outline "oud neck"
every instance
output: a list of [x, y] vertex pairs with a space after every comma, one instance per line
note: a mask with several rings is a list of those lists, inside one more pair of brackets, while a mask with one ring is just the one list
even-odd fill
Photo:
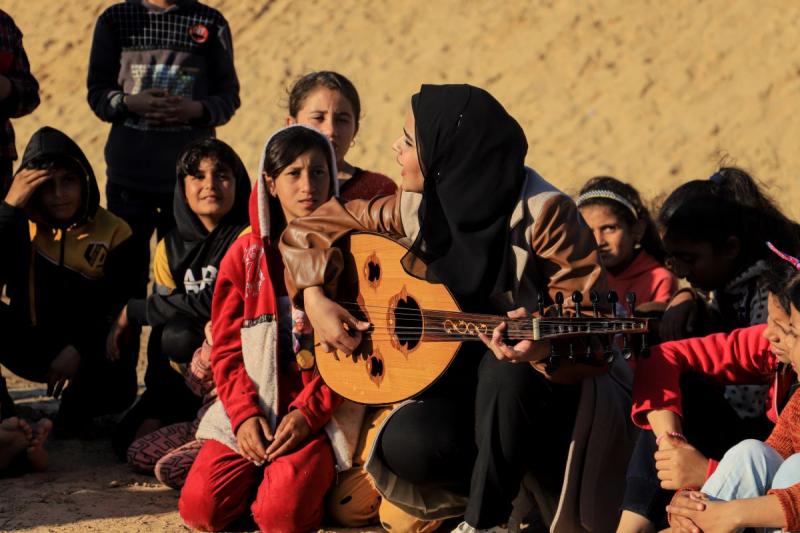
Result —
[[534, 320], [530, 317], [514, 319], [495, 315], [433, 311], [423, 310], [422, 315], [425, 322], [425, 330], [424, 335], [426, 340], [431, 341], [469, 340], [473, 338], [478, 341], [478, 334], [484, 334], [491, 337], [493, 330], [502, 323], [507, 324], [506, 335], [509, 340], [534, 340]]
[[536, 340], [575, 337], [595, 334], [642, 333], [647, 331], [647, 320], [639, 318], [598, 317], [583, 315], [579, 317], [530, 317], [514, 319], [493, 315], [432, 311], [423, 310], [422, 314], [425, 324], [423, 336], [428, 341], [477, 340], [480, 333], [491, 337], [493, 330], [502, 323], [506, 324], [505, 336], [509, 341]]

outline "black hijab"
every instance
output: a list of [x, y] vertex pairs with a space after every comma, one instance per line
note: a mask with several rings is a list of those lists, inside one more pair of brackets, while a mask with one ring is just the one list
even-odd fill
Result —
[[527, 142], [521, 127], [489, 93], [482, 89], [467, 85], [422, 85], [420, 92], [411, 97], [416, 126], [416, 143], [424, 182], [423, 199], [418, 212], [420, 231], [403, 263], [410, 272], [418, 271], [417, 258], [426, 264], [426, 279], [446, 284], [466, 310], [501, 310], [496, 303], [513, 288], [513, 273], [508, 263], [509, 239], [509, 219], [521, 193], [525, 177], [524, 161], [527, 151]]

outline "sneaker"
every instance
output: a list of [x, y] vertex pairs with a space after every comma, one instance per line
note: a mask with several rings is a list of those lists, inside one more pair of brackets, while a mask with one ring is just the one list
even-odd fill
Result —
[[509, 533], [509, 529], [504, 526], [496, 526], [489, 529], [477, 529], [471, 526], [464, 521], [462, 521], [458, 526], [451, 531], [451, 533]]

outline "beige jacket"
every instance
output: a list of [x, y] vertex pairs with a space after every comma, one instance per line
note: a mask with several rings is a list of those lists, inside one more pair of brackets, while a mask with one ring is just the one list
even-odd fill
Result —
[[[528, 475], [525, 482], [553, 532], [610, 531], [615, 528], [623, 493], [626, 467], [635, 438], [635, 430], [630, 419], [632, 373], [618, 357], [610, 372], [582, 380], [582, 393], [561, 494], [543, 494]], [[581, 218], [573, 201], [531, 169], [527, 169], [526, 181], [509, 223], [512, 261], [516, 274], [515, 305], [536, 309], [538, 291], [545, 287], [551, 299], [559, 291], [568, 297], [575, 290], [583, 291], [586, 302], [589, 290], [606, 291], [605, 275], [600, 264], [593, 235]], [[419, 230], [416, 213], [421, 198], [419, 194], [399, 191], [396, 195], [349, 202], [346, 207], [334, 198], [316, 210], [313, 215], [292, 222], [282, 236], [280, 245], [286, 267], [286, 280], [289, 293], [298, 305], [302, 305], [302, 290], [311, 286], [323, 286], [328, 294], [335, 296], [339, 277], [344, 267], [342, 251], [333, 245], [352, 230], [369, 230], [412, 240]], [[395, 504], [418, 517], [432, 519], [462, 514], [466, 503], [463, 497], [442, 492], [426, 493], [396, 477], [371, 453], [366, 467], [381, 493]], [[420, 277], [425, 265], [415, 264], [412, 269]]]

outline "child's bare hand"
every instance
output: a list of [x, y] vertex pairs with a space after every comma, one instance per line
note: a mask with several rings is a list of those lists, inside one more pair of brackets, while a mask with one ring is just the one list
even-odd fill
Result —
[[81, 359], [81, 355], [74, 346], [69, 345], [64, 348], [60, 352], [51, 363], [47, 376], [48, 382], [47, 394], [58, 399], [62, 391], [68, 381], [74, 378], [80, 365]]
[[213, 336], [212, 325], [211, 321], [208, 321], [205, 325], [204, 329], [204, 333], [205, 339], [209, 346], [213, 346]]
[[[689, 511], [701, 511], [705, 510], [705, 505], [703, 502], [708, 499], [704, 493], [697, 491], [684, 491], [675, 495], [670, 503], [670, 507], [683, 509]], [[690, 519], [680, 514], [671, 514], [670, 519], [671, 531], [674, 533], [701, 533], [696, 524]]]
[[658, 477], [661, 481], [661, 487], [670, 490], [676, 490], [689, 487], [698, 488], [702, 486], [705, 481], [708, 465], [708, 459], [694, 447], [687, 443], [676, 439], [671, 439], [672, 448], [656, 450], [654, 457]]
[[112, 361], [116, 361], [120, 359], [121, 355], [121, 346], [123, 342], [130, 325], [127, 316], [127, 304], [122, 310], [116, 321], [113, 323], [108, 335], [106, 343], [106, 354], [108, 359]]
[[275, 437], [272, 443], [266, 451], [268, 461], [273, 461], [282, 455], [294, 449], [300, 444], [305, 441], [310, 434], [311, 430], [304, 416], [298, 409], [291, 411], [281, 420], [275, 433]]
[[180, 96], [170, 96], [165, 99], [166, 101], [165, 105], [146, 114], [144, 117], [151, 121], [164, 124], [177, 123], [187, 123], [202, 116], [203, 112], [203, 107], [201, 102], [193, 100]]
[[362, 332], [369, 330], [370, 323], [358, 320], [345, 309], [327, 297], [320, 287], [311, 287], [304, 290], [305, 310], [314, 329], [316, 338], [320, 340], [323, 350], [330, 352], [334, 349], [339, 350], [346, 354], [351, 354], [360, 345], [362, 338]]
[[28, 203], [38, 187], [51, 178], [52, 174], [49, 170], [39, 169], [23, 169], [16, 174], [13, 179], [9, 190], [5, 198], [5, 202], [11, 206], [20, 209], [25, 209]]
[[273, 436], [267, 420], [264, 416], [253, 416], [244, 421], [239, 427], [236, 433], [237, 444], [243, 456], [256, 464], [260, 464], [267, 460], [265, 441], [273, 441]]
[[146, 118], [149, 113], [156, 112], [168, 106], [166, 99], [169, 93], [164, 89], [158, 88], [148, 88], [136, 94], [126, 95], [124, 101], [129, 111], [138, 115]]

